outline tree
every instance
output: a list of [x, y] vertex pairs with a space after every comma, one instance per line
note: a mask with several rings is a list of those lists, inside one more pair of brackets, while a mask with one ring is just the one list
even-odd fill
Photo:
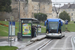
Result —
[[26, 0], [26, 4], [28, 4], [28, 0]]
[[34, 17], [40, 21], [45, 21], [47, 19], [47, 15], [42, 13], [34, 13]]
[[3, 11], [7, 12], [11, 12], [12, 10], [11, 9], [11, 5], [10, 7], [11, 3], [11, 0], [0, 0], [0, 12], [5, 12]]
[[61, 19], [70, 21], [70, 17], [68, 13], [65, 11], [64, 11], [60, 13], [59, 18], [61, 18]]

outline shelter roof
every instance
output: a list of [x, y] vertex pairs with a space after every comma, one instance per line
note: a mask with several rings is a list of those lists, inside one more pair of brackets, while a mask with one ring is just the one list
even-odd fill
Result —
[[37, 19], [33, 18], [19, 18], [22, 20], [27, 21], [27, 22], [31, 20], [33, 24], [34, 23], [39, 23], [39, 21]]

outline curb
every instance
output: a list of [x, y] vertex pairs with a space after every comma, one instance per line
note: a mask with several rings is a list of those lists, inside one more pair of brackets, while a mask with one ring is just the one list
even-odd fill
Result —
[[30, 42], [31, 42], [39, 41], [45, 38], [46, 36], [47, 35], [43, 36], [39, 36], [30, 40]]
[[7, 37], [0, 37], [0, 39], [5, 39], [9, 37]]
[[34, 43], [35, 42], [29, 42], [29, 43], [25, 45], [28, 46]]

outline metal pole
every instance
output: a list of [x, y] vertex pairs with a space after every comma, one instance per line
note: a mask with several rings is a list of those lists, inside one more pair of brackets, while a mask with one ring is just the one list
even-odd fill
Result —
[[37, 25], [37, 36], [38, 34], [38, 23]]
[[20, 32], [20, 0], [19, 1], [19, 34]]
[[10, 46], [12, 46], [12, 15], [11, 17], [11, 36], [10, 34], [11, 37], [10, 42]]
[[40, 0], [39, 1], [39, 14], [40, 12]]

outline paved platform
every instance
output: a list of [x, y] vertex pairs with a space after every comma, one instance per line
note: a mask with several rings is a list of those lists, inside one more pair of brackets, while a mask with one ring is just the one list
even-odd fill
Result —
[[[25, 47], [35, 42], [36, 41], [40, 40], [44, 38], [45, 38], [46, 35], [38, 35], [38, 36], [31, 39], [32, 38], [26, 38], [28, 39], [25, 38], [24, 40], [24, 38], [20, 41], [18, 41], [16, 36], [15, 40], [16, 38], [15, 42], [13, 39], [12, 43], [12, 46], [16, 46], [17, 47], [20, 49]], [[0, 37], [0, 46], [10, 46], [10, 42], [8, 42], [8, 37]], [[2, 40], [3, 38], [4, 40]], [[5, 40], [5, 39], [6, 39], [7, 40]]]

